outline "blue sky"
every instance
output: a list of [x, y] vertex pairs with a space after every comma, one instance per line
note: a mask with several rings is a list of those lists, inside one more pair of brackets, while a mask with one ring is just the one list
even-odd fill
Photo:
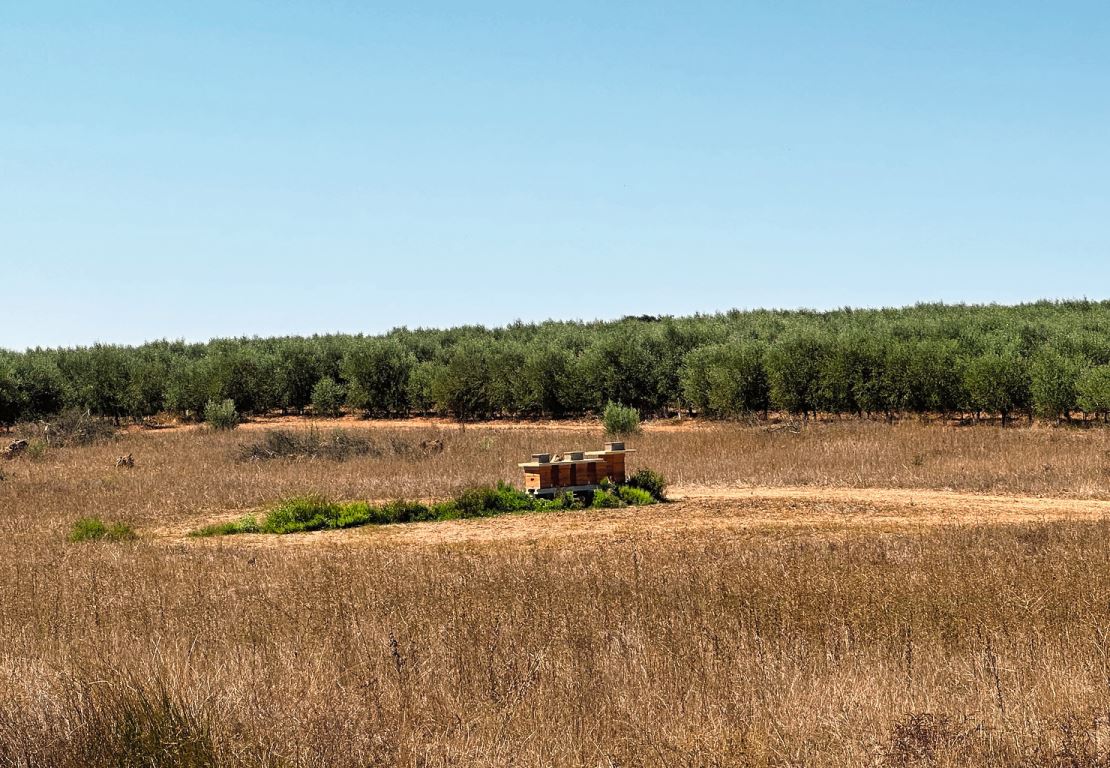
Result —
[[204, 2], [43, 2], [0, 7], [0, 265], [3, 347], [343, 331], [376, 333], [390, 328], [724, 310], [729, 308], [873, 306], [932, 301], [1003, 302], [1110, 294], [1110, 6], [1100, 3], [981, 2], [534, 3]]

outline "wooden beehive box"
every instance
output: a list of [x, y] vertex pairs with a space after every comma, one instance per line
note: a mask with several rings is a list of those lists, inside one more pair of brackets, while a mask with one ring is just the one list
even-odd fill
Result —
[[552, 495], [564, 491], [574, 492], [596, 490], [605, 479], [620, 484], [626, 479], [625, 456], [632, 449], [625, 449], [622, 442], [605, 443], [605, 449], [601, 451], [570, 451], [552, 460], [551, 454], [532, 454], [532, 461], [519, 464], [524, 473], [524, 487], [527, 492], [540, 495]]

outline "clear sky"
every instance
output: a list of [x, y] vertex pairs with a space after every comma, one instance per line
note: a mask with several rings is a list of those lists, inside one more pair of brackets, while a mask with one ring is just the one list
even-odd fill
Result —
[[733, 308], [908, 304], [921, 301], [1003, 302], [1110, 294], [1110, 5], [1100, 2], [691, 2], [431, 3], [198, 1], [174, 3], [37, 0], [0, 6], [0, 347], [322, 332], [379, 332], [395, 327], [708, 312]]

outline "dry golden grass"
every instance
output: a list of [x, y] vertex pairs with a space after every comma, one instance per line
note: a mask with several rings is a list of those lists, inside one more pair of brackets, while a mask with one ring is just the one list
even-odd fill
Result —
[[[686, 486], [687, 500], [645, 510], [516, 517], [305, 536], [188, 540], [177, 533], [295, 492], [318, 491], [337, 497], [443, 496], [467, 484], [514, 478], [515, 461], [536, 449], [582, 447], [602, 439], [597, 430], [394, 428], [374, 432], [381, 440], [445, 439], [446, 451], [426, 458], [390, 456], [341, 462], [235, 462], [236, 445], [258, 434], [133, 434], [114, 444], [48, 451], [42, 459], [6, 461], [0, 488], [0, 765], [544, 766], [553, 765], [1106, 765], [1110, 757], [1110, 523], [1105, 506], [1074, 499], [1110, 499], [1110, 443], [1105, 430], [957, 428], [836, 423], [794, 435], [731, 426], [647, 432], [636, 441], [637, 458]], [[141, 537], [134, 543], [66, 543], [68, 526], [87, 514], [132, 523]], [[992, 493], [992, 500], [935, 491], [944, 488]], [[135, 469], [115, 469], [114, 457], [131, 451]], [[935, 489], [919, 493], [854, 490], [870, 488]]]

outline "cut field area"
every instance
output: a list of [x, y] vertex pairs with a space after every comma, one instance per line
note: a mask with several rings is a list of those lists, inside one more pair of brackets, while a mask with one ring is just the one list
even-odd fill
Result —
[[[550, 546], [573, 546], [576, 541], [614, 539], [627, 542], [714, 533], [724, 535], [799, 530], [828, 533], [853, 528], [873, 528], [878, 531], [894, 531], [924, 526], [1008, 525], [1062, 521], [1093, 521], [1110, 519], [1110, 501], [971, 494], [928, 490], [886, 489], [749, 488], [739, 489], [680, 487], [673, 490], [670, 503], [648, 507], [512, 514], [465, 520], [390, 525], [279, 536], [260, 534], [238, 536], [233, 545], [241, 546], [297, 547], [342, 544], [369, 546], [436, 546], [444, 544], [493, 543]], [[183, 541], [192, 529], [187, 526], [153, 528], [149, 534], [167, 542]], [[224, 522], [236, 516], [222, 516], [204, 522]]]

